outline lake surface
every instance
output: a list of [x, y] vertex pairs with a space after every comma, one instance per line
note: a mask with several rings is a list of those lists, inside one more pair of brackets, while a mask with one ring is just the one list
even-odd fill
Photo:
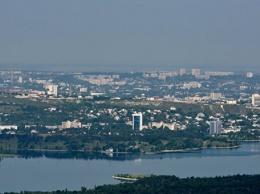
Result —
[[81, 186], [93, 189], [95, 185], [112, 184], [120, 182], [111, 178], [114, 175], [120, 173], [136, 173], [166, 175], [175, 175], [179, 177], [187, 177], [194, 176], [199, 177], [218, 176], [240, 174], [260, 174], [260, 143], [243, 143], [241, 148], [237, 149], [208, 149], [187, 153], [172, 153], [153, 155], [113, 155], [112, 157], [107, 155], [91, 155], [76, 153], [33, 153], [26, 153], [23, 157], [3, 158], [0, 162], [0, 193], [13, 191], [18, 192], [27, 190], [30, 191], [44, 191], [63, 190], [67, 188], [69, 190], [80, 190]]

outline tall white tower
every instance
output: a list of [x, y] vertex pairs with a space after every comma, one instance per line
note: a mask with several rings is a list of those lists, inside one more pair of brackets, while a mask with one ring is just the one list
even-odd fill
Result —
[[142, 113], [135, 113], [137, 114], [133, 114], [132, 117], [132, 123], [133, 121], [132, 125], [132, 129], [135, 131], [142, 131]]

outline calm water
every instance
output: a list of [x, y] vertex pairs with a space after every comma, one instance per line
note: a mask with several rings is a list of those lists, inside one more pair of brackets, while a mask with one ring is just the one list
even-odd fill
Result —
[[115, 183], [119, 181], [112, 179], [112, 175], [119, 173], [135, 173], [154, 174], [175, 175], [181, 177], [197, 176], [201, 177], [210, 176], [217, 176], [239, 174], [260, 174], [260, 143], [244, 143], [240, 149], [219, 149], [203, 150], [191, 153], [173, 153], [157, 155], [141, 155], [113, 156], [112, 158], [108, 156], [87, 156], [59, 154], [59, 155], [44, 153], [46, 154], [35, 154], [33, 155], [27, 154], [26, 158], [22, 157], [5, 158], [0, 161], [0, 193], [14, 191], [18, 192], [26, 190], [34, 191], [36, 190], [41, 191], [62, 190], [67, 188], [69, 190], [79, 190], [81, 186], [92, 188], [96, 185]]

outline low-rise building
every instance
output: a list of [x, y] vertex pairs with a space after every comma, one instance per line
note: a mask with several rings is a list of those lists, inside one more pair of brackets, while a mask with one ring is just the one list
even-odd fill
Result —
[[69, 121], [65, 121], [67, 122], [62, 122], [62, 128], [61, 126], [62, 129], [73, 128], [81, 128], [82, 126], [81, 122], [77, 121], [71, 121], [73, 122]]
[[148, 126], [151, 128], [155, 127], [158, 128], [163, 127], [163, 130], [166, 126], [167, 127], [171, 130], [176, 130], [177, 128], [177, 126], [175, 122], [174, 123], [170, 123], [158, 122], [150, 122]]
[[253, 94], [252, 97], [252, 105], [255, 106], [260, 106], [260, 95], [258, 94]]
[[18, 128], [18, 126], [14, 125], [0, 125], [0, 129], [1, 131], [6, 129], [7, 130], [17, 130]]

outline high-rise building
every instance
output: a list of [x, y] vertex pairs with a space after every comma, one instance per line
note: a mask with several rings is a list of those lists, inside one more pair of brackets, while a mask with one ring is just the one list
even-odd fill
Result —
[[186, 73], [186, 69], [182, 68], [181, 70], [180, 68], [180, 76], [187, 74]]
[[13, 85], [14, 77], [14, 71], [12, 69], [11, 74], [11, 85]]
[[72, 96], [72, 86], [70, 82], [69, 87], [69, 96]]
[[253, 94], [252, 97], [252, 105], [255, 106], [260, 106], [260, 94]]
[[222, 125], [221, 121], [217, 120], [219, 121], [211, 121], [210, 124], [210, 134], [212, 135], [217, 134], [221, 134], [222, 128], [221, 123]]
[[199, 75], [200, 75], [200, 69], [192, 69], [192, 75], [196, 76]]
[[50, 95], [54, 95], [53, 96], [57, 97], [58, 89], [58, 85], [56, 85], [50, 84], [52, 85], [48, 85], [45, 87], [48, 91], [49, 96]]
[[18, 81], [18, 83], [23, 83], [23, 77], [21, 76], [19, 76]]
[[133, 114], [132, 117], [132, 129], [135, 131], [142, 131], [142, 113], [135, 113], [137, 114]]

